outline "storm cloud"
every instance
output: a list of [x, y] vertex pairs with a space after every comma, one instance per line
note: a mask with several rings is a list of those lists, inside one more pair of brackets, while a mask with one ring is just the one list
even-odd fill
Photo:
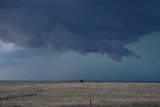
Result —
[[145, 35], [149, 33], [155, 32], [160, 30], [160, 0], [0, 0], [0, 39], [5, 43], [14, 43], [18, 47], [29, 48], [33, 49], [44, 48], [60, 52], [71, 51], [82, 53], [82, 54], [93, 53], [107, 54], [111, 58], [114, 60], [120, 61], [123, 56], [135, 56], [141, 58], [137, 55], [132, 50], [128, 50], [125, 45], [133, 42], [138, 41], [139, 37]]

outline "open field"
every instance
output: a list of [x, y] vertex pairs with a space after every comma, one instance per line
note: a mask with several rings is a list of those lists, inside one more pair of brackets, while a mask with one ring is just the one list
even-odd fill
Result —
[[0, 107], [90, 107], [90, 103], [89, 99], [91, 99], [92, 107], [160, 107], [160, 83], [120, 83], [116, 82], [100, 83], [66, 83], [44, 82], [0, 82]]

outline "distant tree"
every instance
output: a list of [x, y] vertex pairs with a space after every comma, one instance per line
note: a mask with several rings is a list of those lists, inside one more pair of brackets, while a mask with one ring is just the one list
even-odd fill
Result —
[[84, 83], [84, 80], [80, 80], [80, 83]]

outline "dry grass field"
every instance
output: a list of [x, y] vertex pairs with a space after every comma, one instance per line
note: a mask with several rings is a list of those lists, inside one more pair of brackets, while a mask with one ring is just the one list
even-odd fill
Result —
[[90, 107], [90, 103], [89, 99], [91, 99], [92, 107], [160, 107], [160, 84], [158, 83], [120, 83], [116, 82], [100, 83], [69, 83], [43, 82], [0, 82], [0, 107]]

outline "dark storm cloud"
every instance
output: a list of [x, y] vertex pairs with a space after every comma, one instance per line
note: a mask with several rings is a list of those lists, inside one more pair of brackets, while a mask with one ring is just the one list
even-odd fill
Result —
[[0, 37], [2, 40], [16, 43], [19, 46], [33, 48], [46, 48], [51, 50], [55, 50], [60, 52], [72, 50], [83, 54], [90, 53], [99, 53], [106, 54], [110, 57], [115, 60], [120, 60], [124, 56], [136, 56], [133, 51], [128, 50], [124, 45], [138, 40], [139, 37], [144, 35], [148, 33], [154, 32], [160, 30], [160, 0], [0, 0]]

